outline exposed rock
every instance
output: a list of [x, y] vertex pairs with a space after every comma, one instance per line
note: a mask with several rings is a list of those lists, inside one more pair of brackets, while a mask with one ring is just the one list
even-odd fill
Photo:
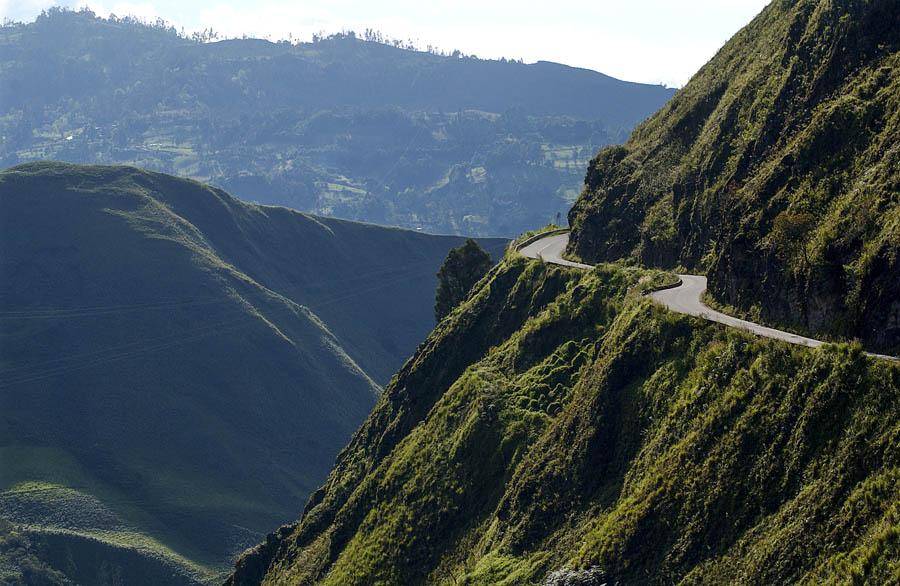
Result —
[[581, 570], [562, 569], [549, 573], [542, 586], [612, 586], [618, 582], [611, 582], [608, 576], [596, 565], [590, 568]]

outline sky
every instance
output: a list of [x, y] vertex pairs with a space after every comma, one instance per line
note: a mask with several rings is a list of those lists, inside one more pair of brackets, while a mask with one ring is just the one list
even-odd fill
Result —
[[767, 0], [479, 0], [63, 0], [0, 0], [0, 19], [28, 22], [48, 6], [88, 7], [99, 15], [137, 16], [149, 20], [163, 19], [188, 32], [211, 28], [224, 37], [248, 36], [273, 39], [309, 40], [313, 33], [376, 29], [391, 38], [411, 40], [420, 48], [430, 44], [446, 51], [457, 50], [484, 58], [520, 58], [528, 62], [543, 60], [596, 70], [621, 79], [680, 87], [733, 35], [767, 4]]

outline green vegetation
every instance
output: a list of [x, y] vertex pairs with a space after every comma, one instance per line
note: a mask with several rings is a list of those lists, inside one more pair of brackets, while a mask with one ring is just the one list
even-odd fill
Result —
[[0, 583], [4, 586], [66, 586], [72, 583], [61, 573], [47, 566], [40, 558], [40, 551], [27, 536], [21, 534], [10, 524], [0, 518]]
[[900, 364], [865, 357], [860, 344], [832, 344], [813, 350], [760, 338], [657, 308], [640, 293], [670, 284], [671, 275], [638, 266], [686, 267], [709, 270], [712, 293], [723, 303], [813, 330], [857, 336], [876, 348], [898, 350], [900, 167], [900, 1], [775, 0], [624, 146], [605, 149], [590, 163], [584, 192], [571, 212], [571, 252], [601, 265], [587, 273], [508, 256], [437, 328], [387, 388], [296, 525], [284, 527], [239, 561], [230, 585], [460, 584], [473, 585], [645, 584], [897, 584], [900, 571]]
[[[259, 540], [264, 531], [289, 519], [328, 472], [337, 453], [370, 410], [390, 374], [400, 367], [431, 327], [436, 272], [448, 251], [464, 240], [315, 217], [281, 208], [244, 204], [221, 191], [193, 182], [130, 168], [39, 163], [0, 172], [0, 512], [23, 536], [40, 534], [55, 568], [66, 572], [68, 557], [92, 576], [115, 567], [147, 576], [145, 583], [164, 583], [154, 575], [172, 575], [172, 583], [207, 581], [219, 576], [238, 552]], [[505, 240], [481, 241], [491, 251], [502, 251]]]
[[438, 286], [436, 291], [435, 312], [435, 319], [439, 322], [455, 307], [464, 301], [475, 284], [486, 275], [493, 265], [490, 255], [481, 248], [475, 240], [468, 239], [464, 244], [451, 250], [438, 272]]
[[282, 205], [314, 213], [444, 233], [511, 237], [566, 212], [577, 194], [587, 161], [600, 147], [624, 140], [632, 128], [671, 98], [673, 89], [623, 82], [595, 72], [543, 62], [532, 65], [413, 50], [379, 42], [378, 34], [342, 34], [303, 43], [237, 39], [206, 43], [182, 37], [164, 25], [148, 26], [130, 19], [98, 19], [88, 12], [69, 12], [56, 9], [30, 23], [0, 27], [0, 167], [47, 158], [82, 163], [123, 163], [211, 182], [248, 201]]
[[386, 389], [370, 416], [340, 457], [330, 478], [309, 502], [299, 524], [284, 528], [240, 561], [231, 584], [512, 584], [565, 583], [565, 576], [649, 584], [832, 582], [852, 573], [860, 583], [892, 583], [900, 573], [897, 533], [900, 467], [895, 443], [900, 436], [900, 366], [867, 359], [856, 345], [809, 350], [765, 340], [664, 311], [633, 292], [663, 277], [639, 269], [602, 265], [588, 273], [508, 256], [436, 330]]
[[900, 354], [900, 171], [900, 21], [900, 4], [895, 0], [865, 0], [851, 2], [776, 0], [727, 44], [664, 108], [637, 129], [624, 146], [605, 149], [590, 163], [584, 192], [570, 213], [572, 252], [589, 261], [626, 258], [650, 266], [683, 267], [708, 272], [710, 291], [719, 302], [747, 311], [758, 307], [762, 321], [816, 334], [861, 339], [869, 349]]
[[[112, 501], [107, 493], [102, 496], [115, 504], [112, 508], [88, 492], [72, 489], [65, 486], [42, 482], [22, 482], [0, 493], [0, 514], [16, 533], [30, 536], [40, 544], [36, 555], [43, 564], [61, 571], [69, 579], [78, 584], [165, 584], [173, 586], [214, 582], [221, 577], [221, 566], [200, 564], [179, 554], [163, 542], [142, 532], [140, 528], [123, 517], [139, 518], [140, 511], [133, 511], [124, 494], [119, 496], [119, 502]], [[24, 452], [17, 456], [35, 458], [36, 454]]]

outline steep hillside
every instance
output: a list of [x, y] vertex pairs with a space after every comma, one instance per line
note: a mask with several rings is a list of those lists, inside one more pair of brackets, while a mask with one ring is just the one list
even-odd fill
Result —
[[586, 163], [600, 147], [623, 141], [634, 126], [664, 104], [674, 92], [662, 87], [623, 82], [596, 72], [545, 62], [531, 64], [428, 53], [344, 34], [297, 45], [249, 39], [202, 43], [179, 36], [173, 29], [144, 25], [128, 19], [101, 20], [90, 13], [52, 10], [32, 23], [0, 27], [0, 165], [52, 158], [82, 163], [125, 163], [211, 182], [246, 200], [278, 204], [325, 215], [424, 229], [429, 232], [511, 236], [565, 214], [578, 193]]
[[859, 343], [828, 345], [814, 350], [762, 339], [666, 311], [638, 293], [667, 277], [636, 265], [708, 269], [713, 295], [721, 302], [800, 329], [861, 337], [872, 347], [897, 351], [900, 307], [898, 141], [900, 129], [900, 4], [896, 1], [775, 0], [625, 145], [602, 151], [589, 166], [584, 193], [571, 213], [571, 252], [591, 262], [611, 260], [588, 273], [510, 255], [483, 280], [462, 306], [447, 316], [392, 381], [296, 524], [282, 527], [240, 560], [229, 584], [429, 584], [583, 586], [594, 584], [896, 584], [900, 577], [900, 364], [866, 357]]
[[864, 358], [858, 347], [832, 346], [813, 351], [760, 340], [655, 307], [637, 292], [655, 282], [656, 274], [608, 265], [586, 272], [510, 257], [485, 278], [465, 303], [442, 322], [384, 392], [374, 410], [342, 454], [328, 481], [315, 493], [297, 524], [283, 527], [240, 561], [230, 584], [570, 584], [825, 583], [849, 578], [860, 583], [889, 583], [900, 575], [897, 528], [900, 517], [900, 461], [896, 447], [900, 434], [900, 366]]
[[900, 350], [900, 88], [900, 3], [896, 0], [775, 0], [746, 28], [739, 33], [662, 110], [637, 129], [625, 146], [605, 149], [590, 163], [584, 192], [569, 215], [573, 230], [570, 251], [590, 261], [628, 257], [649, 265], [673, 267], [677, 265], [708, 272], [711, 294], [719, 301], [772, 322], [789, 324], [801, 331], [861, 338], [871, 348], [896, 353]]
[[[435, 273], [449, 250], [464, 240], [307, 216], [287, 209], [243, 204], [223, 192], [192, 182], [124, 167], [83, 167], [43, 162], [0, 172], [0, 514], [24, 533], [41, 533], [58, 559], [74, 558], [82, 571], [99, 547], [110, 548], [110, 556], [98, 556], [97, 571], [127, 572], [154, 559], [175, 582], [212, 577], [232, 555], [261, 538], [261, 532], [290, 518], [327, 474], [335, 456], [372, 407], [382, 385], [425, 336], [433, 321]], [[482, 242], [496, 255], [506, 243], [494, 240]]]

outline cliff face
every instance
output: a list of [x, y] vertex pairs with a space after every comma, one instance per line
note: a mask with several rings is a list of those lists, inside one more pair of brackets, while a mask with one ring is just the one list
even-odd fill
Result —
[[282, 528], [241, 559], [228, 584], [569, 584], [568, 580], [653, 584], [826, 582], [849, 574], [878, 584], [896, 577], [900, 555], [896, 546], [900, 469], [895, 446], [900, 434], [900, 367], [862, 357], [858, 347], [833, 347], [812, 351], [764, 341], [668, 313], [635, 294], [646, 271], [605, 267], [588, 274], [509, 257], [479, 284], [467, 301], [444, 320], [394, 379], [338, 461], [328, 481], [313, 496], [298, 523]]
[[900, 61], [900, 3], [896, 0], [833, 1], [829, 0], [775, 1], [724, 47], [661, 111], [641, 126], [624, 146], [605, 149], [590, 164], [583, 193], [569, 215], [573, 230], [570, 251], [590, 261], [630, 258], [653, 266], [683, 266], [708, 273], [711, 293], [720, 301], [760, 315], [762, 320], [788, 324], [815, 333], [859, 337], [874, 348], [896, 352], [900, 346]]

